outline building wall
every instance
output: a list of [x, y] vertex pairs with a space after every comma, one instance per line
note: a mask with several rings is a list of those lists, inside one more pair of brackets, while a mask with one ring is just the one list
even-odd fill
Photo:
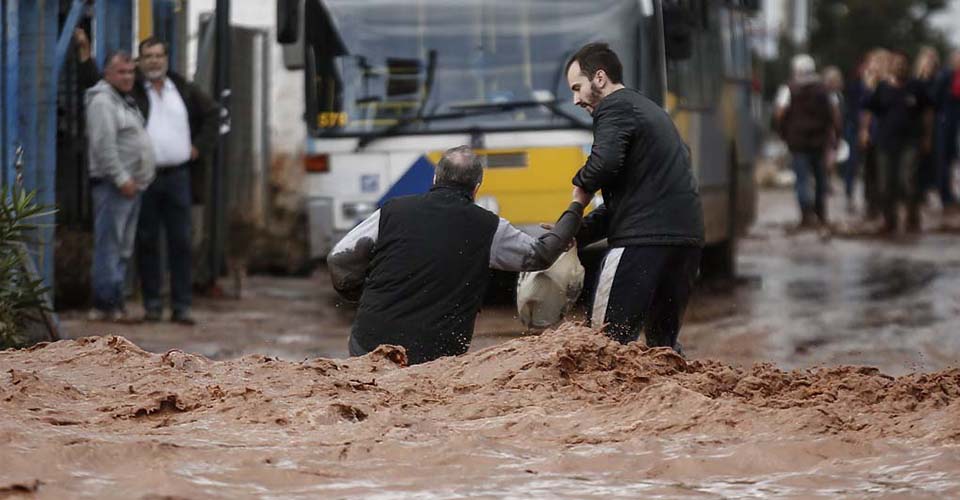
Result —
[[[283, 65], [282, 51], [279, 44], [271, 43], [271, 59], [273, 68], [270, 75], [271, 81], [270, 149], [275, 156], [297, 157], [302, 154], [306, 134], [303, 120], [304, 102], [303, 75], [301, 71], [289, 71]], [[275, 0], [232, 0], [231, 5], [231, 24], [266, 29], [271, 31], [270, 39], [274, 40], [276, 12]], [[188, 53], [188, 68], [194, 68], [196, 59], [197, 37], [200, 15], [205, 12], [212, 12], [215, 7], [215, 0], [189, 0], [188, 21], [189, 42]]]

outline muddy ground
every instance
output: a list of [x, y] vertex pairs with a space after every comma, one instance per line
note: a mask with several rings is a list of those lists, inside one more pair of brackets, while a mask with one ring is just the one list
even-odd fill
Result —
[[[508, 307], [489, 307], [481, 315], [473, 348], [464, 356], [402, 369], [403, 353], [386, 347], [366, 357], [343, 360], [352, 309], [338, 302], [322, 272], [309, 279], [252, 277], [244, 300], [198, 298], [196, 328], [163, 324], [115, 325], [84, 321], [82, 311], [63, 313], [63, 329], [77, 339], [0, 355], [0, 497], [185, 498], [812, 498], [958, 498], [960, 488], [960, 230], [945, 230], [935, 209], [928, 214], [925, 234], [888, 239], [790, 232], [795, 211], [789, 191], [765, 191], [760, 196], [760, 220], [740, 246], [740, 281], [735, 288], [702, 287], [689, 310], [682, 336], [687, 360], [668, 350], [613, 344], [596, 332], [569, 324], [542, 334], [522, 331]], [[841, 233], [861, 233], [834, 208]]]

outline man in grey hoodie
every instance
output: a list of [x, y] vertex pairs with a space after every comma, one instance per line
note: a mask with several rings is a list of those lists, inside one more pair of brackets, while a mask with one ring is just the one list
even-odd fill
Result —
[[94, 251], [91, 277], [94, 305], [89, 318], [96, 320], [123, 320], [126, 315], [124, 304], [124, 283], [128, 261], [133, 252], [142, 192], [148, 187], [155, 175], [155, 164], [153, 148], [145, 129], [145, 122], [130, 94], [134, 84], [135, 65], [130, 55], [121, 51], [107, 57], [103, 78], [86, 92], [85, 98], [91, 184], [94, 212]]

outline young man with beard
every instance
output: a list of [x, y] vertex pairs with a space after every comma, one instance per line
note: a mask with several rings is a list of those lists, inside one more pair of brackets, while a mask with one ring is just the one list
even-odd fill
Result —
[[163, 278], [160, 257], [160, 229], [165, 229], [171, 295], [172, 321], [187, 325], [196, 324], [190, 313], [192, 295], [191, 206], [192, 202], [191, 175], [203, 156], [214, 148], [218, 130], [218, 115], [216, 103], [198, 87], [169, 69], [167, 45], [152, 36], [139, 44], [139, 67], [141, 76], [134, 86], [133, 95], [147, 122], [146, 126], [157, 160], [157, 177], [144, 194], [138, 231], [139, 266], [146, 321], [158, 321], [162, 319], [163, 301], [160, 294]]
[[610, 248], [603, 262], [594, 298], [591, 323], [622, 344], [635, 341], [644, 329], [647, 346], [665, 346], [680, 351], [678, 340], [682, 319], [698, 270], [704, 238], [703, 216], [697, 185], [691, 167], [690, 153], [666, 111], [636, 90], [627, 88], [622, 84], [622, 66], [617, 56], [605, 43], [592, 43], [581, 48], [567, 63], [567, 79], [576, 104], [592, 114], [594, 139], [590, 157], [574, 177], [575, 195], [583, 199], [601, 190], [604, 203], [587, 216], [576, 238], [581, 247], [606, 237]]

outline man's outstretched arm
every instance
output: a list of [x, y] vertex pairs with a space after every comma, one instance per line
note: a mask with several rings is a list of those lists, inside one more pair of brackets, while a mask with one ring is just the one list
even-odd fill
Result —
[[506, 220], [501, 218], [491, 246], [490, 259], [490, 267], [495, 269], [516, 272], [541, 270], [550, 267], [563, 252], [570, 246], [580, 227], [584, 206], [590, 201], [585, 193], [578, 196], [563, 213], [551, 230], [537, 238], [524, 233], [513, 226]]
[[358, 225], [336, 244], [327, 257], [327, 263], [333, 286], [338, 293], [347, 300], [356, 301], [360, 298], [371, 259], [374, 246], [378, 239], [380, 216], [380, 210], [378, 210]]

